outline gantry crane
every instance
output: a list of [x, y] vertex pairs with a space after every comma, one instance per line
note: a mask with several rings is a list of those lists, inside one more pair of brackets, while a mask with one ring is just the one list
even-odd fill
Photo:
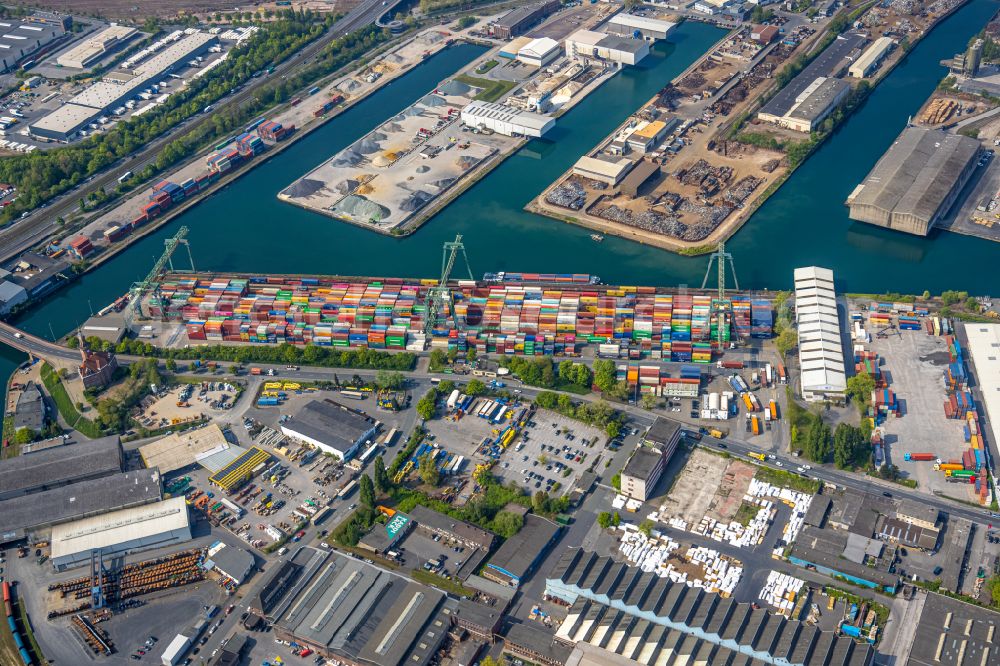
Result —
[[726, 273], [725, 268], [727, 259], [733, 276], [734, 289], [739, 290], [738, 281], [733, 260], [732, 254], [726, 251], [724, 242], [719, 242], [716, 252], [712, 252], [701, 287], [702, 290], [706, 289], [712, 270], [713, 263], [717, 264], [718, 293], [712, 309], [712, 316], [716, 322], [717, 328], [717, 341], [720, 349], [724, 348], [724, 332], [732, 320], [732, 303], [726, 296]]
[[437, 284], [428, 290], [426, 300], [425, 332], [429, 337], [434, 329], [442, 321], [447, 319], [453, 312], [453, 304], [452, 293], [448, 286], [448, 282], [458, 253], [460, 252], [464, 261], [469, 281], [474, 279], [463, 242], [461, 234], [457, 234], [454, 241], [445, 242], [443, 246], [441, 276]]
[[[176, 271], [172, 262], [172, 256], [180, 244], [186, 245], [190, 266], [190, 272], [194, 272], [195, 268], [189, 242], [186, 237], [190, 229], [183, 225], [174, 236], [164, 240], [165, 249], [163, 253], [154, 264], [151, 270], [143, 280], [134, 283], [130, 289], [129, 300], [130, 301], [125, 313], [125, 325], [128, 329], [136, 319], [150, 319], [142, 310], [142, 303], [147, 293], [155, 296], [159, 294], [159, 277], [165, 267], [169, 267], [170, 271]], [[163, 314], [164, 319], [166, 315], [165, 308]]]

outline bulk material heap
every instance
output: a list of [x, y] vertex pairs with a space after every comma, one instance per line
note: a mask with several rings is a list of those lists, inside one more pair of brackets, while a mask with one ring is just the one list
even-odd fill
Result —
[[760, 600], [778, 609], [779, 613], [789, 617], [794, 607], [796, 599], [805, 584], [803, 580], [775, 571], [771, 571], [759, 595]]

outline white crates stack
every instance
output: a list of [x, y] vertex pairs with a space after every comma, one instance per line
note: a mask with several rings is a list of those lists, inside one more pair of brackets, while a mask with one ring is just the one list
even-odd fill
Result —
[[771, 571], [759, 595], [760, 599], [786, 616], [790, 614], [795, 605], [795, 601], [805, 584], [804, 581], [783, 573]]

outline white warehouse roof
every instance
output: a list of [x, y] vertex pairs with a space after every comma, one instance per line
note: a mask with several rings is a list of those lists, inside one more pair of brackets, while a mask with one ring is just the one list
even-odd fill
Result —
[[518, 56], [530, 57], [534, 58], [541, 59], [560, 48], [559, 43], [551, 38], [544, 37], [533, 40], [518, 50]]
[[463, 121], [471, 125], [481, 122], [484, 124], [501, 123], [509, 124], [525, 128], [540, 133], [544, 133], [554, 125], [555, 121], [550, 117], [543, 115], [520, 110], [500, 103], [479, 101], [473, 101], [462, 109]]
[[846, 372], [835, 293], [833, 271], [814, 266], [794, 269], [796, 319], [798, 327], [799, 355], [803, 396], [809, 399], [821, 399], [827, 394], [843, 393], [846, 389]]
[[112, 548], [123, 543], [139, 543], [145, 539], [150, 539], [169, 532], [189, 529], [187, 506], [183, 496], [162, 501], [108, 513], [54, 526], [52, 530], [51, 547], [51, 557], [53, 561], [101, 548]]
[[983, 403], [986, 407], [988, 426], [992, 432], [994, 442], [1000, 441], [997, 438], [1000, 432], [994, 424], [1000, 423], [1000, 359], [1000, 324], [965, 323], [964, 327], [976, 376], [978, 380]]
[[609, 23], [637, 29], [651, 31], [667, 33], [674, 28], [677, 24], [672, 22], [656, 19], [638, 16], [622, 12], [612, 17], [609, 21]]

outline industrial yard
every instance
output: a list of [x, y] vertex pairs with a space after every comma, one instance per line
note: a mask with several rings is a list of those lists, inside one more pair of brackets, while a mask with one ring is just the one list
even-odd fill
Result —
[[715, 134], [755, 101], [751, 92], [760, 86], [795, 52], [800, 39], [808, 40], [813, 31], [803, 28], [796, 33], [794, 45], [766, 44], [752, 38], [749, 26], [724, 40], [632, 117], [529, 206], [531, 210], [581, 224], [593, 229], [674, 250], [712, 242], [749, 212], [753, 198], [788, 171], [781, 152], [732, 142], [719, 142]]

